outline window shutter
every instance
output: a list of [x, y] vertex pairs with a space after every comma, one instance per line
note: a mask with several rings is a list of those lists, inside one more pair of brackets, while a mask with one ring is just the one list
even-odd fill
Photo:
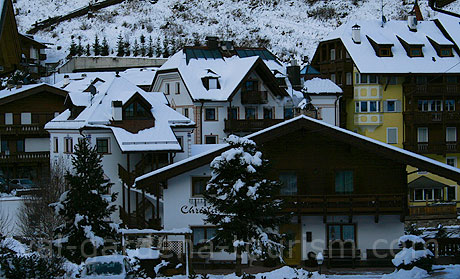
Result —
[[388, 112], [388, 111], [387, 107], [388, 103], [387, 101], [383, 101], [383, 112]]
[[387, 128], [387, 143], [392, 144], [397, 144], [397, 136], [398, 138], [397, 132], [397, 128]]
[[402, 104], [400, 100], [396, 100], [398, 101], [395, 101], [395, 111], [398, 112], [402, 112]]

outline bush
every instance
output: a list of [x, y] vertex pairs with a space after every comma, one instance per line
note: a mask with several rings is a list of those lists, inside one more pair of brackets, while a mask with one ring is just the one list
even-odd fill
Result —
[[327, 20], [331, 19], [336, 16], [336, 12], [335, 8], [331, 7], [319, 7], [317, 8], [307, 12], [307, 15], [316, 19], [323, 19]]
[[423, 269], [429, 272], [432, 270], [433, 260], [433, 256], [432, 252], [425, 248], [425, 241], [421, 238], [417, 236], [413, 235], [404, 235], [399, 240], [399, 244], [403, 249], [396, 255], [392, 261], [395, 266], [398, 270], [404, 269], [405, 270], [410, 270], [416, 267]]

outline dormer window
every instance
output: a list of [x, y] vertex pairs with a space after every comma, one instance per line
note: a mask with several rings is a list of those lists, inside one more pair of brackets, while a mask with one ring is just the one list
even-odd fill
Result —
[[423, 57], [422, 46], [423, 48], [424, 44], [410, 44], [408, 43], [398, 36], [396, 36], [406, 51], [407, 55], [410, 57]]
[[378, 57], [392, 57], [393, 55], [391, 51], [391, 46], [392, 48], [393, 44], [384, 44], [375, 42], [375, 41], [368, 36], [366, 36], [368, 40], [373, 48], [375, 52]]
[[436, 51], [439, 57], [451, 57], [453, 56], [452, 49], [452, 45], [446, 44], [440, 44], [435, 41], [429, 37], [427, 37], [427, 38], [432, 45]]
[[413, 57], [419, 57], [423, 56], [422, 51], [422, 49], [417, 47], [411, 47], [410, 50], [410, 55], [408, 56]]
[[392, 56], [391, 53], [391, 52], [390, 48], [380, 48], [379, 51], [379, 56], [382, 57], [388, 57]]
[[448, 57], [453, 56], [452, 53], [452, 48], [441, 48], [440, 51], [439, 56], [444, 57]]
[[209, 89], [217, 89], [218, 87], [218, 82], [217, 78], [209, 78]]
[[135, 102], [132, 103], [125, 107], [124, 112], [124, 118], [122, 119], [134, 119], [132, 118], [139, 119], [149, 119], [149, 114], [144, 106], [139, 103]]

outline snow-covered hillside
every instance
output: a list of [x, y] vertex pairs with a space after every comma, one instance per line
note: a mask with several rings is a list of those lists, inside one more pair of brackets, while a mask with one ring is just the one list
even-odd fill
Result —
[[[152, 37], [154, 44], [159, 37], [162, 46], [165, 38], [169, 44], [192, 44], [198, 40], [203, 42], [206, 35], [217, 35], [222, 39], [233, 40], [239, 45], [246, 45], [250, 46], [265, 45], [284, 61], [293, 56], [300, 59], [306, 56], [312, 57], [318, 42], [340, 24], [357, 19], [381, 19], [381, 0], [217, 0], [128, 0], [123, 3], [100, 10], [90, 18], [86, 16], [64, 22], [45, 31], [40, 31], [35, 35], [47, 42], [55, 44], [50, 51], [51, 56], [65, 57], [68, 51], [72, 35], [75, 39], [81, 37], [82, 45], [93, 44], [96, 33], [101, 38], [106, 36], [111, 49], [116, 53], [117, 38], [120, 34], [125, 38], [130, 40], [131, 45], [143, 35], [148, 39]], [[58, 15], [63, 15], [75, 9], [82, 7], [95, 0], [16, 0], [14, 4], [18, 25], [21, 32], [29, 30], [34, 22]], [[413, 0], [383, 0], [385, 17], [389, 20], [404, 19], [413, 6]], [[424, 19], [434, 18], [437, 14], [428, 7], [428, 0], [419, 0]], [[444, 9], [460, 13], [460, 0], [456, 0]]]

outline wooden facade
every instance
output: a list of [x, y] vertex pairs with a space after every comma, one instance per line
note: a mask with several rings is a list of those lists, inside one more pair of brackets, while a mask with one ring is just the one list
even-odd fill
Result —
[[21, 57], [22, 52], [19, 39], [19, 35], [17, 30], [17, 26], [14, 15], [13, 6], [11, 0], [6, 0], [2, 2], [4, 7], [0, 7], [0, 77], [7, 74], [12, 72], [20, 67]]
[[[5, 178], [20, 178], [27, 177], [37, 181], [48, 174], [50, 164], [49, 145], [45, 146], [39, 139], [49, 139], [49, 135], [44, 129], [44, 125], [53, 118], [55, 117], [55, 113], [61, 113], [64, 109], [64, 100], [67, 92], [63, 90], [43, 84], [23, 91], [4, 98], [0, 99], [0, 137], [2, 144], [0, 155], [0, 169]], [[27, 114], [30, 121], [24, 122], [23, 114]], [[11, 90], [21, 90], [15, 88]]]

